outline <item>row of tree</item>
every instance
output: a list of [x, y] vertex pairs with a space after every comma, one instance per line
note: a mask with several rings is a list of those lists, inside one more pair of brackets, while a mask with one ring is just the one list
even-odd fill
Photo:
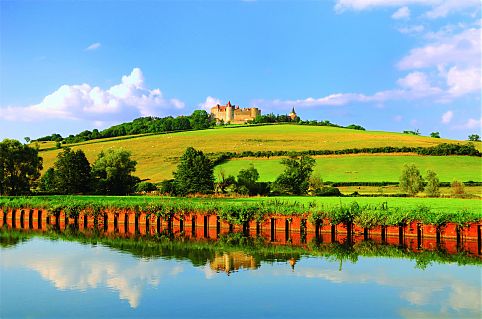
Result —
[[237, 178], [233, 176], [225, 176], [224, 172], [221, 172], [219, 181], [215, 183], [213, 163], [202, 151], [189, 147], [182, 156], [176, 171], [175, 170], [173, 180], [164, 181], [161, 185], [161, 191], [172, 194], [184, 196], [190, 194], [209, 194], [215, 192], [224, 193], [229, 189], [239, 194], [254, 195], [260, 194], [265, 195], [270, 193], [292, 195], [302, 195], [307, 194], [310, 185], [309, 181], [315, 164], [315, 160], [308, 156], [292, 157], [284, 159], [280, 162], [285, 166], [285, 170], [282, 172], [271, 186], [267, 183], [262, 183], [258, 182], [259, 174], [257, 170], [252, 166], [239, 172]]
[[136, 184], [140, 182], [139, 178], [132, 175], [136, 168], [136, 161], [132, 160], [130, 152], [122, 149], [101, 151], [93, 165], [91, 166], [83, 151], [66, 148], [58, 154], [54, 167], [48, 169], [41, 179], [39, 187], [41, 191], [59, 194], [86, 194], [125, 195], [134, 192]]
[[215, 122], [205, 110], [196, 110], [189, 116], [182, 116], [174, 117], [170, 116], [161, 118], [157, 117], [141, 117], [129, 122], [113, 126], [101, 131], [97, 129], [91, 130], [86, 130], [78, 134], [69, 136], [64, 138], [59, 134], [55, 133], [51, 135], [43, 137], [37, 139], [37, 141], [55, 141], [70, 144], [96, 139], [147, 133], [158, 133], [178, 131], [195, 130], [205, 129], [213, 126]]

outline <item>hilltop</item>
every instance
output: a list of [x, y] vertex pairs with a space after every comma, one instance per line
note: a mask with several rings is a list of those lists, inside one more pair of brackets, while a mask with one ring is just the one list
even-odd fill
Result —
[[[94, 140], [80, 143], [63, 145], [76, 149], [82, 149], [91, 163], [95, 160], [100, 151], [111, 148], [123, 148], [131, 151], [134, 159], [138, 162], [136, 175], [143, 179], [149, 179], [154, 182], [172, 178], [172, 172], [176, 169], [178, 159], [188, 146], [192, 146], [208, 153], [254, 151], [273, 151], [286, 150], [290, 151], [317, 150], [338, 150], [352, 148], [365, 148], [390, 146], [425, 147], [435, 146], [444, 143], [467, 143], [461, 141], [435, 138], [397, 133], [377, 131], [366, 131], [324, 126], [311, 126], [283, 124], [274, 125], [231, 127], [222, 127], [204, 130], [170, 133], [155, 135], [134, 135]], [[40, 142], [41, 154], [44, 160], [44, 171], [52, 166], [59, 151], [58, 149], [52, 149], [54, 142]], [[469, 171], [475, 167], [473, 180], [480, 180], [480, 158], [473, 158], [469, 164]], [[454, 167], [447, 161], [441, 165], [448, 167]], [[477, 143], [476, 147], [481, 150], [481, 143]], [[389, 165], [384, 169], [390, 169]]]

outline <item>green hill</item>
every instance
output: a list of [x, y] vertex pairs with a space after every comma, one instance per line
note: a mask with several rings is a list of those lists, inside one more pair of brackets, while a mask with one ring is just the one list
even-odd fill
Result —
[[[234, 152], [272, 150], [270, 151], [285, 150], [301, 151], [306, 150], [335, 150], [351, 148], [381, 147], [388, 146], [416, 146], [426, 147], [433, 146], [443, 143], [466, 143], [459, 141], [377, 131], [364, 131], [322, 126], [306, 126], [285, 124], [261, 126], [222, 128], [155, 135], [128, 136], [106, 139], [94, 140], [82, 143], [67, 145], [75, 149], [82, 149], [91, 163], [95, 160], [98, 153], [102, 150], [113, 148], [123, 148], [131, 151], [134, 159], [138, 162], [136, 175], [143, 179], [150, 179], [153, 183], [172, 177], [172, 172], [176, 169], [177, 161], [187, 147], [191, 146], [209, 153], [228, 151]], [[376, 176], [369, 180], [389, 178], [399, 174], [399, 166], [403, 160], [390, 154], [384, 155], [379, 154], [375, 157], [385, 159], [385, 163], [378, 168], [373, 169], [362, 174], [361, 169], [357, 169], [357, 181], [363, 176]], [[465, 168], [458, 179], [480, 181], [480, 158], [472, 158], [466, 157], [468, 168]], [[452, 169], [457, 172], [462, 166], [458, 164], [454, 165], [455, 157], [431, 159], [431, 156], [415, 156], [420, 163], [427, 161], [437, 162], [438, 167], [433, 169], [442, 173], [441, 167], [448, 171]], [[335, 173], [347, 180], [351, 176], [345, 171], [355, 171], [348, 165], [356, 165], [357, 157], [362, 161], [369, 162], [364, 154], [342, 156], [349, 163], [342, 168], [343, 172]], [[40, 154], [44, 159], [44, 171], [52, 166], [59, 151], [55, 149], [41, 150]], [[275, 169], [279, 159], [273, 159], [268, 165], [271, 170], [265, 174], [260, 166], [260, 171], [264, 179], [270, 180], [282, 170]], [[52, 147], [51, 142], [40, 144], [41, 148]], [[331, 171], [334, 169], [320, 166], [320, 171]], [[329, 157], [333, 164], [332, 168], [339, 166], [333, 162], [335, 157]], [[468, 178], [471, 170], [473, 170], [473, 178]], [[480, 150], [482, 146], [478, 142], [476, 147]], [[229, 165], [245, 165], [227, 163], [229, 169]], [[418, 161], [411, 158], [408, 162]], [[396, 157], [396, 164], [391, 164]], [[321, 157], [317, 157], [320, 164]], [[341, 163], [339, 159], [335, 162]]]

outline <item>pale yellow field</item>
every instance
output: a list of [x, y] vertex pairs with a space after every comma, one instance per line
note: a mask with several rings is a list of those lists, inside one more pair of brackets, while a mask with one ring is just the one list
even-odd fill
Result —
[[[187, 147], [191, 146], [206, 152], [261, 150], [316, 150], [327, 149], [334, 150], [338, 149], [372, 147], [395, 146], [432, 146], [442, 143], [462, 143], [458, 141], [394, 133], [374, 131], [361, 131], [329, 127], [300, 126], [296, 125], [271, 125], [269, 126], [229, 128], [223, 128], [156, 135], [151, 135], [119, 140], [115, 138], [108, 140], [96, 140], [74, 145], [73, 149], [81, 148], [86, 154], [89, 161], [93, 163], [100, 151], [112, 148], [123, 148], [131, 151], [134, 159], [138, 162], [136, 175], [143, 179], [149, 179], [154, 182], [170, 178], [177, 165], [177, 161]], [[47, 150], [39, 152], [44, 160], [44, 171], [54, 164], [58, 150]]]

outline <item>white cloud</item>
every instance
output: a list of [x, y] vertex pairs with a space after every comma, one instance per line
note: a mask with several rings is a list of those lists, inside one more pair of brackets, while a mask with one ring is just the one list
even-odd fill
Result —
[[101, 43], [100, 42], [97, 42], [93, 43], [87, 47], [86, 46], [85, 51], [91, 51], [96, 50], [101, 47]]
[[397, 66], [402, 70], [435, 67], [440, 65], [455, 64], [465, 66], [480, 66], [481, 47], [480, 49], [481, 42], [480, 38], [481, 34], [481, 29], [469, 28], [455, 35], [446, 35], [434, 42], [422, 47], [412, 49], [408, 55], [401, 59]]
[[441, 119], [442, 123], [446, 124], [450, 123], [453, 117], [454, 112], [450, 110], [448, 111], [443, 114]]
[[426, 17], [432, 19], [445, 17], [449, 14], [468, 9], [476, 10], [480, 10], [480, 0], [336, 0], [335, 9], [338, 13], [348, 10], [352, 10], [359, 11], [379, 8], [396, 7], [412, 5], [419, 5], [431, 8], [425, 14]]
[[410, 100], [419, 99], [441, 95], [443, 92], [440, 88], [432, 86], [425, 74], [419, 71], [410, 73], [397, 81], [399, 87], [395, 89], [380, 91], [370, 95], [359, 93], [339, 93], [331, 94], [327, 96], [319, 98], [310, 97], [305, 99], [289, 100], [274, 100], [270, 101], [264, 100], [256, 100], [251, 103], [253, 105], [265, 105], [279, 107], [300, 107], [333, 106], [340, 106], [355, 103], [382, 103], [391, 100]]
[[481, 81], [481, 69], [476, 67], [469, 68], [465, 69], [459, 69], [456, 65], [448, 70], [447, 77], [447, 84], [449, 88], [448, 92], [454, 96], [458, 96], [474, 92], [480, 92], [482, 88]]
[[199, 104], [198, 103], [198, 107], [207, 111], [210, 111], [211, 108], [216, 105], [219, 104], [221, 105], [221, 100], [217, 98], [210, 96], [208, 96], [204, 102]]
[[391, 17], [394, 19], [408, 19], [410, 16], [410, 11], [408, 7], [406, 6], [400, 8], [395, 12], [393, 13]]
[[466, 122], [460, 125], [455, 126], [455, 128], [462, 129], [476, 129], [480, 130], [482, 127], [482, 118], [479, 119], [469, 118]]
[[134, 117], [143, 116], [154, 116], [174, 113], [171, 111], [180, 109], [184, 107], [184, 103], [177, 99], [166, 99], [159, 89], [148, 89], [145, 85], [142, 71], [138, 68], [134, 68], [130, 74], [122, 77], [121, 83], [113, 86], [106, 90], [99, 87], [93, 87], [88, 84], [68, 85], [62, 85], [59, 89], [48, 95], [39, 104], [21, 107], [8, 107], [0, 108], [0, 119], [12, 120], [35, 121], [46, 119], [83, 119], [97, 122], [119, 120], [130, 120]]

